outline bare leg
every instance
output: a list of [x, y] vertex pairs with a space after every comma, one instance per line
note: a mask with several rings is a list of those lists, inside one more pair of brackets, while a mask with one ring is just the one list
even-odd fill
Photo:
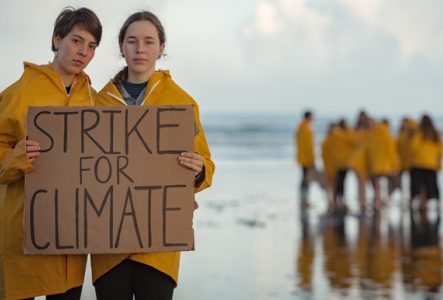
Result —
[[374, 195], [374, 208], [377, 212], [378, 211], [380, 210], [382, 205], [381, 200], [380, 182], [380, 178], [378, 177], [377, 177], [373, 179]]
[[357, 175], [358, 183], [358, 196], [360, 207], [360, 212], [363, 213], [366, 211], [366, 183], [364, 179], [360, 176]]

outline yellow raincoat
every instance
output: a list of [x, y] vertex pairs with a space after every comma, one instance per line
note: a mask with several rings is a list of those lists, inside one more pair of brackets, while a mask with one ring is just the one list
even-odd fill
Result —
[[441, 141], [435, 142], [431, 140], [423, 138], [423, 134], [419, 131], [413, 136], [411, 143], [412, 167], [427, 169], [437, 171], [441, 170], [441, 166], [442, 146]]
[[314, 136], [308, 120], [303, 120], [300, 124], [296, 132], [295, 136], [297, 148], [297, 161], [301, 166], [305, 167], [309, 167], [314, 166], [315, 162], [314, 149]]
[[374, 130], [370, 137], [368, 141], [368, 160], [369, 174], [372, 176], [391, 175], [396, 172], [399, 168], [399, 160], [396, 145], [394, 138], [391, 134], [387, 125], [381, 122]]
[[23, 250], [24, 230], [23, 225], [24, 195], [24, 173], [32, 171], [33, 167], [27, 158], [25, 146], [26, 131], [24, 125], [28, 106], [86, 106], [93, 105], [95, 93], [90, 87], [90, 81], [85, 73], [78, 74], [69, 97], [59, 75], [49, 64], [40, 66], [25, 62], [22, 77], [0, 94], [0, 184], [7, 184], [5, 197], [0, 197], [0, 299], [19, 299], [43, 295], [62, 293], [83, 283], [86, 260], [86, 255], [24, 255]]
[[349, 157], [354, 149], [356, 144], [356, 138], [355, 134], [353, 130], [348, 128], [348, 129], [337, 128], [334, 138], [334, 152], [333, 159], [334, 165], [336, 170], [343, 170], [348, 168]]
[[411, 134], [417, 127], [417, 123], [413, 120], [408, 120], [406, 124], [406, 128], [400, 132], [397, 141], [397, 147], [401, 166], [400, 167], [401, 170], [407, 170], [411, 169], [413, 161], [412, 159], [413, 157], [411, 151], [411, 142], [412, 138]]
[[[195, 120], [199, 130], [195, 140], [195, 152], [199, 153], [204, 159], [205, 173], [205, 180], [194, 189], [196, 193], [210, 186], [212, 182], [212, 177], [214, 172], [215, 166], [211, 160], [210, 153], [199, 117], [199, 111], [197, 103], [182, 89], [172, 80], [169, 71], [157, 71], [150, 78], [145, 94], [143, 105], [193, 105]], [[101, 254], [91, 255], [92, 272], [93, 282], [101, 276], [117, 265], [126, 258], [151, 266], [160, 271], [170, 276], [177, 285], [180, 259], [180, 252], [161, 252], [157, 253], [127, 254]], [[121, 94], [116, 86], [110, 81], [99, 94], [97, 104], [104, 106], [124, 106], [126, 104]]]
[[368, 142], [373, 131], [373, 130], [367, 128], [366, 130], [358, 132], [356, 134], [357, 145], [356, 146], [350, 155], [348, 162], [348, 167], [352, 169], [356, 172], [357, 176], [364, 180], [369, 179], [368, 152]]

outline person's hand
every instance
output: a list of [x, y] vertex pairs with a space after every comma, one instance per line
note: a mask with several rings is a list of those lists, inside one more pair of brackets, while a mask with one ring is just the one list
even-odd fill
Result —
[[178, 158], [180, 164], [185, 167], [191, 169], [194, 173], [195, 176], [199, 175], [203, 168], [203, 162], [204, 160], [202, 156], [197, 153], [184, 152], [183, 151]]
[[26, 151], [28, 159], [31, 163], [33, 163], [40, 153], [40, 146], [38, 142], [30, 140], [26, 140]]

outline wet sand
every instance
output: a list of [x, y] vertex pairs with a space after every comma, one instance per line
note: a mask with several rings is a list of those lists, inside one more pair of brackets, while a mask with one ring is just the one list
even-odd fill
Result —
[[[312, 186], [310, 192], [311, 208], [304, 213], [299, 210], [298, 195], [299, 170], [289, 161], [264, 162], [220, 163], [214, 188], [199, 195], [200, 208], [195, 215], [197, 251], [183, 254], [180, 285], [175, 294], [175, 299], [348, 299], [442, 299], [443, 267], [440, 242], [442, 233], [438, 211], [430, 209], [425, 215], [415, 212], [411, 215], [401, 192], [397, 190], [392, 196], [390, 208], [383, 210], [378, 216], [369, 212], [364, 216], [359, 215], [358, 211], [356, 178], [351, 174], [347, 180], [347, 202], [351, 210], [347, 215], [326, 214], [326, 196], [316, 184]], [[372, 190], [368, 187], [369, 196]]]

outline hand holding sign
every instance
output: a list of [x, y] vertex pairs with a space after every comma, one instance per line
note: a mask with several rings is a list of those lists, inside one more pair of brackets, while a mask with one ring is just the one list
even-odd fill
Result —
[[40, 146], [38, 142], [30, 140], [26, 140], [26, 151], [28, 159], [31, 163], [33, 163], [35, 159], [39, 156], [40, 152]]
[[180, 164], [192, 170], [193, 171], [195, 176], [196, 176], [201, 173], [204, 164], [203, 163], [204, 160], [202, 156], [197, 153], [184, 152], [183, 151], [178, 158], [180, 162]]

